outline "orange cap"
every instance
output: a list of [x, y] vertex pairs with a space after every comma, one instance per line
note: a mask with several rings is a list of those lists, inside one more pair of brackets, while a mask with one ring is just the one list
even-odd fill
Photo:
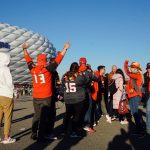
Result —
[[47, 62], [47, 58], [45, 54], [39, 54], [37, 58], [38, 65], [40, 66], [42, 66], [40, 65], [45, 66]]
[[82, 64], [86, 64], [87, 62], [86, 58], [82, 57], [79, 59], [79, 63]]
[[141, 70], [141, 67], [139, 63], [137, 62], [132, 62], [130, 67], [133, 68], [137, 68]]

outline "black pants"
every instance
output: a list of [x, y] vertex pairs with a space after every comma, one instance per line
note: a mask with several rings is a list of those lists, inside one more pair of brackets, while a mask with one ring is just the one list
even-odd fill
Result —
[[41, 138], [47, 134], [47, 131], [49, 119], [50, 110], [51, 102], [51, 97], [47, 98], [41, 99], [33, 99], [33, 104], [35, 113], [33, 119], [32, 128], [32, 132], [34, 133], [38, 133], [38, 138]]
[[96, 101], [92, 100], [92, 105], [91, 114], [91, 118], [90, 127], [93, 128], [93, 126], [96, 121], [95, 112], [96, 114]]
[[69, 125], [69, 124], [71, 120], [72, 117], [72, 132], [77, 132], [77, 130], [80, 126], [81, 121], [82, 117], [82, 115], [84, 107], [84, 101], [74, 104], [66, 104], [66, 112], [64, 120], [64, 131], [67, 132]]
[[54, 96], [52, 96], [51, 104], [50, 109], [49, 119], [47, 132], [48, 134], [52, 134], [54, 128], [56, 117], [56, 107], [55, 103], [56, 101], [56, 97]]
[[110, 117], [113, 117], [114, 113], [113, 106], [113, 95], [110, 95], [109, 103], [109, 107], [108, 112]]

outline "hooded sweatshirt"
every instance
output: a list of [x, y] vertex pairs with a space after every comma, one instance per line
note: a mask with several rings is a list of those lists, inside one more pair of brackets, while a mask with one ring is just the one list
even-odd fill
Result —
[[34, 65], [34, 64], [31, 57], [28, 54], [25, 58], [28, 65], [28, 67], [32, 76], [33, 84], [33, 98], [38, 99], [43, 99], [51, 97], [53, 93], [52, 84], [52, 74], [56, 69], [61, 62], [63, 58], [63, 57], [60, 52], [56, 58], [55, 57], [55, 61], [50, 63], [46, 67], [46, 56], [47, 55], [43, 54], [38, 55], [37, 62], [38, 62], [37, 65]]
[[9, 62], [10, 64], [10, 55], [5, 53], [0, 53], [0, 96], [4, 96], [6, 97], [13, 98], [13, 92], [14, 86], [12, 80], [12, 78], [9, 67], [8, 66]]

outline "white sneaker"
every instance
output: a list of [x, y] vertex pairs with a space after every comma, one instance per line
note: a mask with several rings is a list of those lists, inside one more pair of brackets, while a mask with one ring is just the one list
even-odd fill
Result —
[[57, 136], [56, 136], [52, 134], [44, 137], [44, 138], [48, 140], [58, 140]]
[[1, 143], [5, 144], [9, 144], [17, 142], [15, 141], [17, 140], [9, 137], [7, 140], [3, 140]]
[[106, 119], [108, 120], [105, 120], [109, 123], [113, 123], [111, 121], [111, 117], [108, 115], [106, 115]]
[[108, 115], [106, 115], [106, 119], [109, 120], [110, 118], [110, 116]]
[[129, 124], [128, 123], [128, 121], [126, 120], [119, 122], [123, 125]]
[[95, 122], [93, 125], [94, 127], [98, 125], [96, 124]]
[[83, 130], [88, 131], [89, 131], [89, 127], [85, 127], [87, 126], [83, 127]]

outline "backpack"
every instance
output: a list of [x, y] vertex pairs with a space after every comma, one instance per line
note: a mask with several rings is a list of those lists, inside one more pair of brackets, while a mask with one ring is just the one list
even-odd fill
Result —
[[121, 114], [125, 114], [129, 113], [129, 111], [127, 105], [127, 100], [121, 100], [119, 103], [118, 113]]
[[110, 94], [110, 95], [114, 95], [117, 91], [119, 89], [116, 88], [116, 84], [114, 78], [109, 85], [108, 87]]

